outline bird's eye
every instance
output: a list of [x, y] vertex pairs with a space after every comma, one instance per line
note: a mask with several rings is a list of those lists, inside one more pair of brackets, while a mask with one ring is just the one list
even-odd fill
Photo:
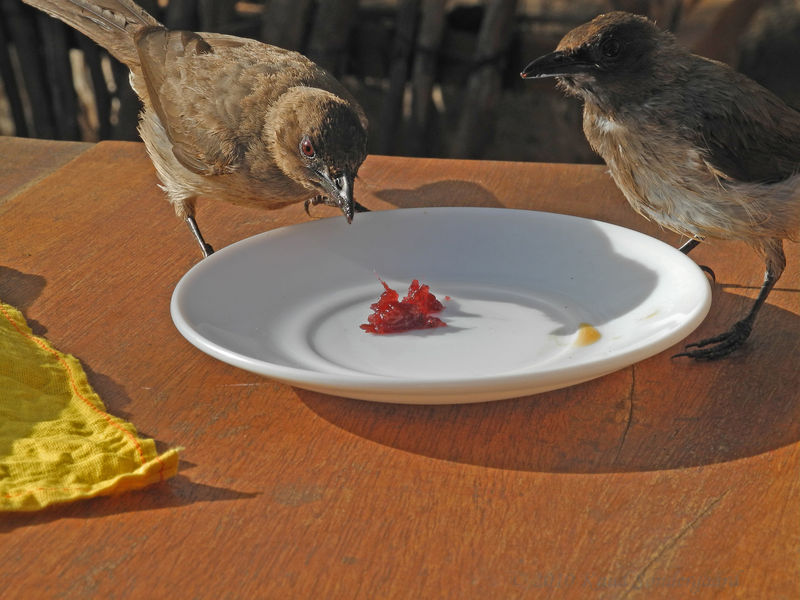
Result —
[[609, 38], [602, 43], [600, 49], [603, 55], [608, 58], [614, 58], [619, 54], [620, 50], [620, 43], [617, 39], [613, 38]]
[[305, 157], [312, 158], [315, 156], [316, 152], [314, 147], [311, 141], [308, 137], [304, 137], [300, 144], [300, 151]]

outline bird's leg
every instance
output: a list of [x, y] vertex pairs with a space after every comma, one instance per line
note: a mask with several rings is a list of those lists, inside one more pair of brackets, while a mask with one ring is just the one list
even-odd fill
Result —
[[[717, 336], [686, 345], [687, 351], [675, 355], [672, 357], [686, 356], [699, 360], [713, 360], [724, 357], [742, 345], [749, 336], [756, 317], [772, 289], [782, 274], [785, 264], [781, 240], [771, 240], [765, 247], [767, 254], [767, 267], [762, 285], [756, 300], [745, 318], [735, 323], [731, 329]], [[696, 350], [688, 350], [688, 348], [699, 348]]]
[[686, 242], [679, 247], [678, 250], [683, 253], [688, 255], [689, 252], [698, 245], [702, 241], [696, 238], [691, 238]]
[[[697, 238], [691, 238], [686, 242], [679, 247], [678, 250], [683, 253], [688, 255], [690, 251], [700, 244], [702, 240]], [[713, 283], [716, 281], [715, 273], [711, 268], [705, 265], [698, 265], [701, 270], [708, 274], [711, 278]]]
[[185, 220], [195, 238], [199, 244], [204, 258], [207, 257], [215, 251], [210, 244], [206, 243], [200, 231], [196, 221], [193, 215], [187, 215]]

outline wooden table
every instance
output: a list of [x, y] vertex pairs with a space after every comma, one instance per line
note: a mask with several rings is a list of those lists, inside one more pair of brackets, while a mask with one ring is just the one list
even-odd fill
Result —
[[[581, 598], [796, 598], [800, 592], [800, 262], [797, 244], [787, 244], [788, 268], [763, 310], [748, 346], [727, 360], [705, 364], [669, 358], [681, 346], [600, 379], [558, 391], [506, 401], [458, 406], [404, 406], [348, 400], [292, 388], [223, 364], [199, 352], [178, 334], [169, 316], [170, 295], [179, 278], [200, 258], [195, 242], [164, 199], [142, 145], [135, 143], [76, 144], [0, 138], [0, 298], [22, 309], [35, 331], [83, 361], [91, 382], [112, 413], [130, 420], [163, 448], [184, 446], [179, 476], [143, 491], [56, 507], [36, 514], [0, 515], [0, 595], [4, 598]], [[680, 241], [632, 213], [602, 166], [478, 162], [369, 156], [355, 188], [360, 201], [375, 210], [441, 204], [531, 208], [587, 216], [631, 227], [676, 244]], [[745, 313], [762, 279], [762, 260], [741, 243], [702, 244], [692, 256], [717, 272], [712, 310], [691, 340], [720, 332]], [[307, 219], [300, 205], [265, 213], [204, 203], [198, 217], [210, 242], [218, 248], [255, 233]]]

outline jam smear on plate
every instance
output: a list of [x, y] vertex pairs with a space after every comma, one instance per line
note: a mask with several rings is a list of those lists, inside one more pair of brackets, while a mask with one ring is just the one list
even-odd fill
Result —
[[368, 316], [367, 323], [360, 325], [361, 329], [371, 333], [380, 334], [394, 333], [420, 329], [443, 327], [446, 323], [431, 313], [441, 312], [445, 308], [440, 301], [430, 292], [428, 285], [420, 285], [419, 281], [415, 279], [410, 284], [407, 295], [403, 299], [399, 298], [398, 292], [392, 289], [385, 281], [381, 280], [385, 290], [377, 301], [370, 306], [372, 313]]

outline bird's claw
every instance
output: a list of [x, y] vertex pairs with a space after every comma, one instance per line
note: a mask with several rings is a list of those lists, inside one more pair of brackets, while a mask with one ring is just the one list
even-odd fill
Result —
[[716, 279], [714, 271], [709, 267], [705, 265], [698, 265], [700, 269], [708, 275], [711, 279], [712, 283], [716, 283]]
[[[679, 247], [678, 250], [684, 254], [688, 255], [691, 250], [701, 243], [702, 239], [694, 238], [690, 239]], [[700, 269], [711, 277], [712, 283], [716, 283], [716, 279], [714, 271], [710, 267], [703, 265], [698, 265]]]
[[[336, 203], [331, 201], [327, 196], [318, 195], [308, 199], [304, 202], [304, 210], [307, 216], [314, 218], [310, 213], [310, 208], [319, 204], [337, 207]], [[356, 213], [366, 212], [370, 212], [370, 210], [354, 200], [354, 209]]]
[[[715, 360], [727, 356], [742, 345], [749, 336], [753, 327], [749, 320], [742, 320], [735, 323], [730, 330], [717, 336], [686, 345], [686, 351], [673, 355], [672, 358], [685, 356], [698, 360]], [[697, 350], [687, 350], [690, 348], [697, 348]]]
[[314, 219], [310, 212], [310, 208], [317, 205], [322, 204], [329, 204], [329, 201], [327, 197], [322, 195], [318, 195], [308, 199], [304, 203], [304, 210], [307, 216]]

